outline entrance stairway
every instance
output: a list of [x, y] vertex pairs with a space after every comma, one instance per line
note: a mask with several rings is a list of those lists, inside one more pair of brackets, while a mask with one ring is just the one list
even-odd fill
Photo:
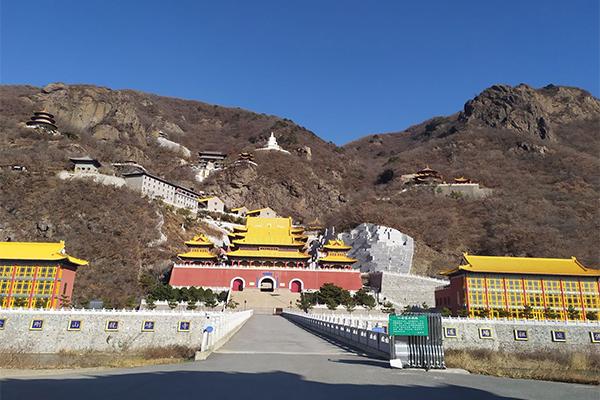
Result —
[[242, 291], [230, 291], [231, 295], [230, 299], [238, 303], [237, 310], [252, 309], [258, 314], [272, 314], [275, 308], [289, 309], [291, 303], [293, 308], [297, 308], [296, 302], [300, 297], [300, 293], [294, 293], [287, 289], [277, 289], [272, 292], [262, 292], [258, 289], [254, 288], [246, 288]]

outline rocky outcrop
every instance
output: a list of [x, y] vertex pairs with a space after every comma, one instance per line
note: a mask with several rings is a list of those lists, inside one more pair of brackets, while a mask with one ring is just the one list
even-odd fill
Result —
[[347, 255], [358, 260], [354, 268], [359, 268], [363, 272], [388, 271], [388, 272], [409, 273], [411, 269], [414, 250], [414, 243], [413, 238], [393, 228], [367, 223], [363, 223], [348, 233], [343, 233], [338, 236], [348, 245], [353, 247]]
[[479, 95], [465, 104], [464, 110], [459, 116], [460, 121], [468, 123], [479, 123], [491, 127], [511, 130], [540, 137], [542, 139], [552, 139], [554, 127], [558, 124], [567, 123], [575, 120], [586, 119], [591, 115], [600, 115], [600, 101], [581, 89], [565, 87], [559, 87], [551, 85], [539, 90], [523, 84], [513, 87], [506, 85], [495, 85], [485, 90]]

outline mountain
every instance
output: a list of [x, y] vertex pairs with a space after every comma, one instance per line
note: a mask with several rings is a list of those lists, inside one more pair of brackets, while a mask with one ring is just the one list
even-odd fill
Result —
[[[600, 230], [598, 214], [600, 101], [581, 89], [565, 87], [492, 86], [465, 104], [464, 110], [448, 117], [437, 117], [398, 133], [371, 135], [338, 148], [290, 120], [243, 110], [125, 90], [57, 83], [41, 88], [26, 86], [0, 86], [0, 166], [0, 221], [0, 240], [67, 240], [67, 250], [92, 262], [79, 273], [76, 294], [80, 303], [97, 296], [116, 306], [134, 302], [149, 281], [145, 278], [164, 272], [184, 240], [203, 227], [201, 223], [165, 210], [160, 204], [149, 203], [127, 189], [118, 189], [86, 182], [60, 181], [55, 173], [68, 167], [68, 157], [89, 155], [102, 161], [104, 173], [116, 173], [110, 163], [131, 160], [144, 165], [149, 171], [189, 187], [221, 196], [230, 208], [244, 204], [251, 208], [269, 205], [282, 215], [291, 215], [299, 222], [319, 222], [347, 229], [365, 221], [390, 226], [416, 238], [415, 271], [432, 275], [456, 263], [461, 252], [559, 257], [577, 256], [590, 266], [598, 265], [597, 235]], [[429, 165], [447, 177], [466, 176], [495, 191], [487, 199], [436, 196], [432, 191], [417, 188], [407, 189], [399, 177]], [[255, 152], [256, 165], [233, 165], [201, 183], [195, 181], [192, 167], [197, 151], [212, 150], [227, 152], [230, 160], [264, 145], [272, 130], [289, 154]], [[34, 110], [54, 113], [61, 136], [52, 136], [24, 127]], [[6, 167], [17, 163], [28, 169], [21, 173]], [[165, 148], [164, 139], [179, 144]]]

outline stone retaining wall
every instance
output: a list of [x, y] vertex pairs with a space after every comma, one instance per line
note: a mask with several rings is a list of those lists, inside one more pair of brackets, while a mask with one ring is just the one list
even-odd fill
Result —
[[[108, 352], [134, 350], [151, 347], [161, 347], [177, 345], [200, 349], [205, 329], [210, 326], [214, 328], [209, 338], [205, 338], [205, 346], [216, 342], [250, 318], [251, 312], [229, 312], [179, 311], [79, 310], [0, 309], [0, 351], [31, 353], [56, 353], [62, 351], [95, 351]], [[117, 321], [116, 330], [111, 330], [110, 321]]]
[[[502, 320], [467, 318], [442, 318], [444, 349], [487, 350], [514, 352], [551, 351], [559, 351], [600, 352], [600, 322], [534, 321], [530, 320]], [[322, 314], [314, 313], [308, 314], [292, 311], [285, 311], [289, 315], [297, 315], [306, 320], [307, 318], [357, 329], [365, 329], [370, 331], [377, 326], [383, 328], [387, 326], [387, 317], [381, 316], [359, 316], [347, 314]], [[515, 338], [515, 331], [526, 331], [526, 337]], [[557, 332], [563, 332], [564, 336], [559, 338]]]

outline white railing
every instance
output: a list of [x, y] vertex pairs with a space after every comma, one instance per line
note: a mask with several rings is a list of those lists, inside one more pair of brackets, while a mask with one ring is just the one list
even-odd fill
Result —
[[327, 317], [335, 317], [333, 316], [320, 316], [317, 314], [306, 314], [301, 312], [291, 311], [284, 311], [283, 316], [293, 322], [317, 333], [327, 336], [372, 355], [382, 358], [389, 359], [390, 351], [390, 342], [389, 337], [386, 333], [373, 331], [368, 325], [364, 327], [353, 326], [337, 322], [329, 321]]
[[247, 310], [247, 311], [224, 313], [214, 316], [207, 322], [207, 326], [209, 325], [213, 328], [210, 332], [205, 325], [201, 348], [202, 352], [215, 350], [227, 341], [233, 333], [245, 323], [253, 314], [253, 310]]

